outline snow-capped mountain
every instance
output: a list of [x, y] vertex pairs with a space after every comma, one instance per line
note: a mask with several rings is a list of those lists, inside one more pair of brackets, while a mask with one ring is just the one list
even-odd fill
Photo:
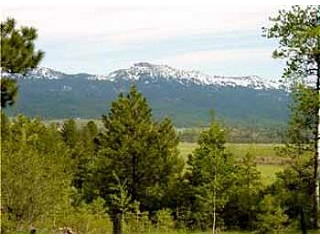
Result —
[[182, 84], [211, 85], [234, 87], [240, 86], [243, 87], [248, 87], [256, 89], [276, 89], [284, 87], [277, 81], [263, 79], [256, 75], [235, 77], [212, 75], [205, 74], [198, 71], [186, 71], [173, 68], [167, 65], [157, 65], [144, 62], [140, 62], [142, 63], [137, 63], [127, 69], [122, 69], [112, 72], [107, 75], [97, 75], [90, 77], [90, 80], [104, 80], [111, 81], [126, 80], [135, 82], [140, 81], [144, 81], [147, 85], [150, 81], [159, 81], [159, 79], [167, 81], [176, 81]]
[[[119, 81], [142, 82], [146, 84], [162, 81], [171, 81], [190, 86], [190, 85], [209, 86], [232, 87], [244, 87], [256, 89], [283, 89], [285, 86], [277, 81], [264, 79], [256, 75], [242, 76], [225, 76], [204, 74], [198, 71], [188, 71], [176, 69], [167, 65], [157, 65], [144, 62], [134, 64], [131, 68], [117, 70], [105, 75], [98, 75], [82, 74], [82, 77], [88, 80], [118, 82]], [[78, 77], [80, 74], [67, 74], [44, 67], [40, 67], [29, 72], [24, 78], [33, 79], [38, 79], [55, 80]], [[10, 74], [3, 73], [2, 76], [7, 76]], [[21, 75], [16, 75], [16, 77], [21, 78]]]
[[1, 76], [4, 77], [8, 77], [12, 76], [18, 78], [38, 79], [50, 79], [48, 80], [57, 79], [61, 79], [67, 76], [67, 74], [44, 67], [38, 67], [40, 68], [36, 68], [30, 71], [26, 74], [24, 76], [21, 74], [12, 74], [4, 72], [1, 72]]
[[47, 68], [43, 67], [42, 67], [35, 69], [29, 72], [26, 77], [30, 78], [39, 79], [61, 79], [65, 77], [66, 77], [67, 74]]
[[238, 122], [258, 122], [262, 123], [269, 122], [286, 122], [288, 114], [288, 105], [290, 101], [290, 93], [277, 82], [264, 80], [257, 76], [228, 77], [204, 74], [197, 71], [183, 71], [164, 65], [156, 65], [148, 63], [138, 63], [126, 69], [121, 69], [105, 75], [95, 75], [83, 73], [75, 74], [67, 74], [46, 68], [35, 69], [24, 76], [17, 76], [19, 88], [19, 97], [17, 103], [9, 110], [13, 113], [23, 113], [29, 116], [43, 116], [49, 119], [59, 119], [72, 117], [89, 118], [99, 118], [119, 95], [128, 91], [134, 82], [136, 86], [149, 102], [157, 118], [169, 116], [177, 126], [198, 126], [207, 124], [210, 118], [209, 109], [214, 109], [218, 116], [229, 121]]

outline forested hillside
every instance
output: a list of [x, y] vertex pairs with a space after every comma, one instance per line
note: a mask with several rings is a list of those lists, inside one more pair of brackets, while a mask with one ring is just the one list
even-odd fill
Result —
[[58, 76], [62, 79], [51, 79], [45, 76], [39, 79], [33, 76], [18, 80], [19, 90], [19, 96], [14, 107], [7, 109], [8, 114], [22, 113], [31, 117], [38, 116], [45, 120], [52, 119], [64, 119], [69, 117], [78, 118], [95, 119], [100, 118], [100, 114], [110, 108], [111, 101], [121, 92], [127, 92], [132, 84], [135, 84], [148, 100], [153, 110], [154, 117], [159, 120], [164, 117], [170, 117], [176, 127], [198, 127], [207, 126], [211, 116], [210, 112], [214, 108], [217, 118], [230, 124], [251, 125], [261, 126], [266, 125], [284, 124], [288, 119], [289, 112], [290, 94], [283, 89], [256, 89], [252, 87], [236, 86], [200, 85], [190, 82], [188, 84], [179, 82], [178, 79], [167, 79], [157, 78], [152, 80], [148, 77], [142, 77], [138, 82], [133, 82], [125, 78], [120, 78], [115, 81], [101, 80], [88, 80], [88, 75], [81, 74]]

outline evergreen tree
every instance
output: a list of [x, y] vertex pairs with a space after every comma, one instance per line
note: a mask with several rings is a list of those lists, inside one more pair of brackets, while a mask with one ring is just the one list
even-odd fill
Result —
[[287, 148], [291, 148], [297, 154], [303, 154], [306, 152], [310, 152], [314, 153], [315, 135], [315, 128], [317, 128], [317, 93], [311, 88], [302, 84], [297, 84], [294, 88], [292, 94], [293, 102], [291, 105], [291, 114], [288, 129], [288, 137]]
[[281, 233], [285, 228], [286, 222], [287, 224], [288, 217], [284, 212], [282, 207], [280, 205], [279, 200], [275, 197], [269, 194], [266, 194], [260, 203], [259, 208], [261, 212], [257, 216], [257, 227], [258, 233]]
[[302, 233], [306, 233], [309, 228], [314, 228], [314, 219], [318, 216], [314, 214], [311, 205], [314, 209], [314, 163], [313, 158], [314, 150], [315, 132], [314, 130], [317, 126], [317, 114], [317, 99], [316, 97], [317, 93], [311, 88], [301, 84], [297, 84], [292, 94], [294, 100], [291, 109], [291, 117], [288, 128], [288, 141], [285, 147], [279, 149], [278, 153], [283, 156], [288, 157], [291, 159], [290, 165], [286, 167], [283, 173], [279, 173], [276, 185], [276, 194], [279, 197], [283, 207], [287, 209], [285, 212], [289, 217], [290, 221], [298, 220]]
[[110, 188], [114, 182], [113, 171], [118, 176], [121, 182], [126, 181], [127, 190], [132, 202], [136, 201], [140, 201], [140, 206], [143, 211], [152, 211], [161, 209], [167, 189], [182, 170], [183, 164], [178, 155], [177, 147], [178, 143], [177, 137], [170, 121], [167, 119], [159, 123], [153, 121], [150, 108], [147, 103], [146, 99], [139, 93], [134, 86], [127, 95], [120, 94], [118, 100], [113, 102], [109, 114], [103, 116], [104, 130], [97, 138], [98, 148], [97, 159], [95, 165], [96, 171], [93, 175], [97, 184], [97, 188], [101, 196], [110, 201], [109, 196], [113, 192]]
[[[316, 92], [316, 96], [319, 96], [320, 82], [320, 7], [318, 10], [317, 6], [308, 6], [306, 7], [294, 6], [289, 10], [280, 10], [278, 16], [270, 19], [274, 24], [268, 28], [264, 28], [264, 33], [265, 37], [279, 39], [279, 47], [273, 53], [273, 57], [287, 60], [286, 61], [286, 68], [284, 69], [283, 78], [295, 81], [311, 77], [315, 77], [314, 90]], [[319, 168], [320, 158], [319, 151], [319, 124], [320, 110], [319, 97], [317, 97], [316, 111], [315, 115], [316, 123], [313, 130], [314, 140], [313, 183], [313, 227], [318, 229], [318, 213], [320, 192], [319, 187], [319, 177], [320, 173]]]
[[246, 154], [244, 158], [236, 162], [235, 169], [236, 167], [235, 180], [235, 187], [233, 191], [227, 204], [226, 209], [224, 213], [224, 217], [226, 225], [233, 227], [239, 227], [242, 229], [253, 230], [257, 221], [257, 217], [259, 210], [258, 206], [259, 204], [262, 187], [260, 172], [258, 170], [254, 159], [252, 155]]
[[[76, 160], [76, 164], [74, 176], [74, 184], [76, 188], [81, 189], [84, 193], [86, 195], [86, 190], [82, 189], [86, 181], [90, 186], [89, 180], [90, 182], [91, 166], [94, 161], [96, 157], [96, 148], [95, 139], [98, 134], [98, 129], [96, 125], [93, 121], [89, 121], [78, 133], [78, 142], [73, 150], [74, 150], [74, 157]], [[88, 196], [84, 197], [88, 200]]]
[[63, 125], [61, 130], [61, 134], [66, 144], [71, 148], [75, 148], [78, 143], [80, 142], [79, 137], [79, 133], [77, 128], [76, 123], [74, 119], [70, 119], [66, 121], [65, 121]]
[[284, 213], [288, 216], [291, 223], [298, 221], [299, 223], [298, 227], [300, 227], [302, 233], [307, 233], [307, 230], [312, 228], [312, 198], [313, 190], [312, 186], [313, 182], [312, 167], [312, 161], [310, 161], [310, 154], [308, 155], [300, 156], [300, 158], [295, 158], [293, 162], [289, 166], [285, 168], [283, 172], [278, 173], [276, 183], [274, 184], [275, 192], [275, 197], [277, 198], [283, 209], [285, 209]]
[[[4, 22], [1, 22], [1, 72], [5, 73], [14, 74], [25, 74], [30, 70], [38, 66], [44, 55], [43, 51], [36, 51], [35, 49], [34, 42], [37, 38], [37, 33], [34, 28], [26, 27], [21, 27], [20, 29], [16, 29], [16, 23], [14, 19], [8, 19]], [[1, 76], [1, 107], [5, 107], [14, 103], [17, 93], [17, 89], [16, 83], [14, 79]]]
[[114, 191], [114, 193], [110, 195], [110, 200], [111, 212], [113, 219], [113, 233], [117, 234], [121, 234], [122, 233], [123, 225], [123, 218], [124, 214], [128, 211], [132, 204], [130, 195], [128, 193], [126, 184], [126, 180], [122, 183], [121, 184], [120, 180], [116, 174], [114, 173], [115, 180], [117, 181], [117, 184], [116, 184], [110, 188]]

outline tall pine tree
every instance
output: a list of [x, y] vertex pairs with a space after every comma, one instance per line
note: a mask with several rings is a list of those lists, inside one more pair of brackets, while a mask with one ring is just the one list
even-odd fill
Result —
[[[43, 51], [36, 51], [35, 48], [34, 42], [37, 38], [37, 32], [35, 28], [29, 27], [22, 27], [19, 29], [16, 28], [16, 23], [14, 19], [8, 19], [4, 22], [1, 22], [1, 73], [18, 74], [25, 74], [30, 70], [38, 66], [44, 55]], [[14, 104], [18, 89], [15, 79], [10, 78], [1, 76], [1, 107]]]
[[316, 123], [313, 130], [314, 142], [313, 179], [313, 227], [318, 229], [318, 216], [320, 192], [319, 187], [319, 180], [320, 170], [319, 172], [320, 156], [319, 152], [320, 146], [320, 123], [319, 125], [320, 111], [319, 95], [320, 87], [320, 10], [320, 6], [310, 6], [304, 7], [298, 6], [294, 6], [289, 10], [280, 10], [278, 16], [269, 19], [273, 24], [269, 27], [263, 29], [265, 38], [275, 38], [279, 40], [279, 46], [273, 53], [273, 57], [287, 60], [286, 61], [286, 66], [283, 73], [283, 78], [290, 81], [304, 80], [307, 78], [314, 78], [314, 90], [317, 94], [317, 101], [315, 117], [316, 117]]
[[133, 86], [128, 94], [120, 94], [117, 100], [112, 105], [109, 114], [103, 116], [104, 129], [102, 134], [97, 137], [98, 148], [95, 178], [100, 195], [107, 200], [113, 192], [111, 188], [112, 184], [116, 184], [113, 176], [114, 172], [118, 177], [120, 182], [126, 182], [127, 190], [132, 202], [139, 201], [140, 205], [142, 211], [154, 211], [162, 208], [167, 188], [181, 172], [183, 168], [183, 164], [177, 149], [178, 140], [170, 120], [166, 119], [161, 122], [157, 122], [152, 119], [151, 109], [148, 105], [146, 99]]

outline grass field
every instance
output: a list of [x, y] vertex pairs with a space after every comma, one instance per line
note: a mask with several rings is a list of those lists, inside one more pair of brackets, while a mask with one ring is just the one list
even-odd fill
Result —
[[[276, 155], [275, 147], [282, 146], [278, 144], [230, 144], [232, 143], [226, 145], [228, 150], [232, 153], [235, 158], [240, 158], [244, 157], [247, 153], [251, 153], [254, 157], [256, 161], [258, 166], [258, 170], [261, 172], [261, 176], [264, 183], [268, 184], [272, 183], [275, 179], [275, 173], [281, 171], [284, 167], [284, 163], [289, 160], [280, 157]], [[189, 154], [191, 154], [193, 150], [197, 147], [197, 143], [189, 143], [183, 142], [179, 144], [179, 149], [182, 157], [187, 160]]]

